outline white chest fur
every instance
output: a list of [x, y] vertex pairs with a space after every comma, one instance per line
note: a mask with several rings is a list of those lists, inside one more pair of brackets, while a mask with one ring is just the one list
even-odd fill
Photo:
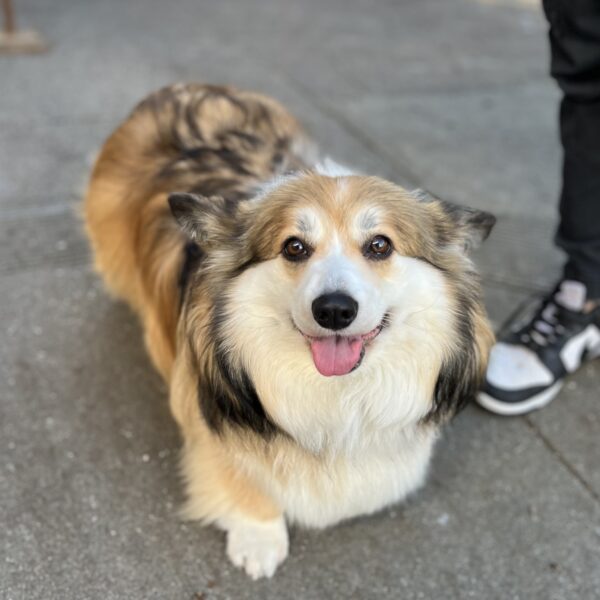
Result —
[[311, 455], [294, 444], [282, 444], [267, 462], [246, 456], [241, 461], [243, 468], [252, 475], [278, 504], [284, 512], [288, 521], [309, 527], [321, 528], [355, 516], [371, 513], [401, 500], [420, 486], [424, 482], [436, 435], [434, 429], [416, 429], [408, 435], [404, 432], [392, 431], [382, 433], [370, 444], [355, 448], [351, 454], [340, 454], [324, 458]]

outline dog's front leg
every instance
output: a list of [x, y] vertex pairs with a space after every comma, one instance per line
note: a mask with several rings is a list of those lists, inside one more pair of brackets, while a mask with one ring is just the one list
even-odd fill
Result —
[[262, 577], [271, 577], [277, 568], [285, 559], [288, 553], [288, 534], [283, 515], [264, 521], [257, 520], [243, 515], [233, 515], [218, 523], [227, 530], [227, 555], [236, 567], [243, 568], [250, 577], [255, 580]]
[[186, 517], [214, 523], [227, 532], [227, 554], [234, 565], [244, 569], [251, 578], [271, 577], [280, 563], [286, 558], [288, 551], [288, 533], [282, 512], [270, 498], [233, 465], [227, 450], [219, 439], [206, 431], [202, 437], [186, 444], [184, 451], [183, 469], [187, 484], [188, 499], [183, 511]]

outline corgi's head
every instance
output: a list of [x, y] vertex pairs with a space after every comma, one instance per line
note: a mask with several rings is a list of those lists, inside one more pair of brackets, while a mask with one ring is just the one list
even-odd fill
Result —
[[185, 231], [203, 250], [204, 258], [185, 298], [184, 335], [188, 336], [199, 373], [199, 397], [206, 420], [217, 430], [228, 422], [266, 433], [281, 430], [315, 449], [344, 429], [356, 427], [356, 420], [375, 426], [431, 420], [450, 415], [477, 390], [492, 339], [481, 303], [479, 284], [467, 251], [487, 237], [495, 219], [490, 214], [451, 205], [373, 177], [324, 175], [311, 171], [276, 181], [253, 200], [236, 203], [178, 193], [170, 197], [171, 210]]

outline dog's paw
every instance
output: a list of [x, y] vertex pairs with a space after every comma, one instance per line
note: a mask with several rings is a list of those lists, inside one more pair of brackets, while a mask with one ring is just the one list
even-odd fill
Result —
[[228, 527], [227, 536], [227, 554], [234, 565], [241, 568], [254, 580], [264, 577], [271, 578], [277, 568], [288, 555], [288, 535], [286, 526], [283, 518], [263, 522], [247, 519], [238, 519]]

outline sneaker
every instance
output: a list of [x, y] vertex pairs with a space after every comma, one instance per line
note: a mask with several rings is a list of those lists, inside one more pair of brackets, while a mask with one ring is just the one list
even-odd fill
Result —
[[547, 405], [559, 392], [567, 375], [576, 371], [585, 360], [600, 356], [600, 305], [589, 312], [582, 312], [586, 301], [586, 286], [579, 282], [564, 280], [538, 306], [533, 315], [520, 319], [513, 315], [498, 336], [498, 341], [492, 349], [484, 385], [477, 398], [479, 404], [490, 411], [502, 415], [520, 415]]

